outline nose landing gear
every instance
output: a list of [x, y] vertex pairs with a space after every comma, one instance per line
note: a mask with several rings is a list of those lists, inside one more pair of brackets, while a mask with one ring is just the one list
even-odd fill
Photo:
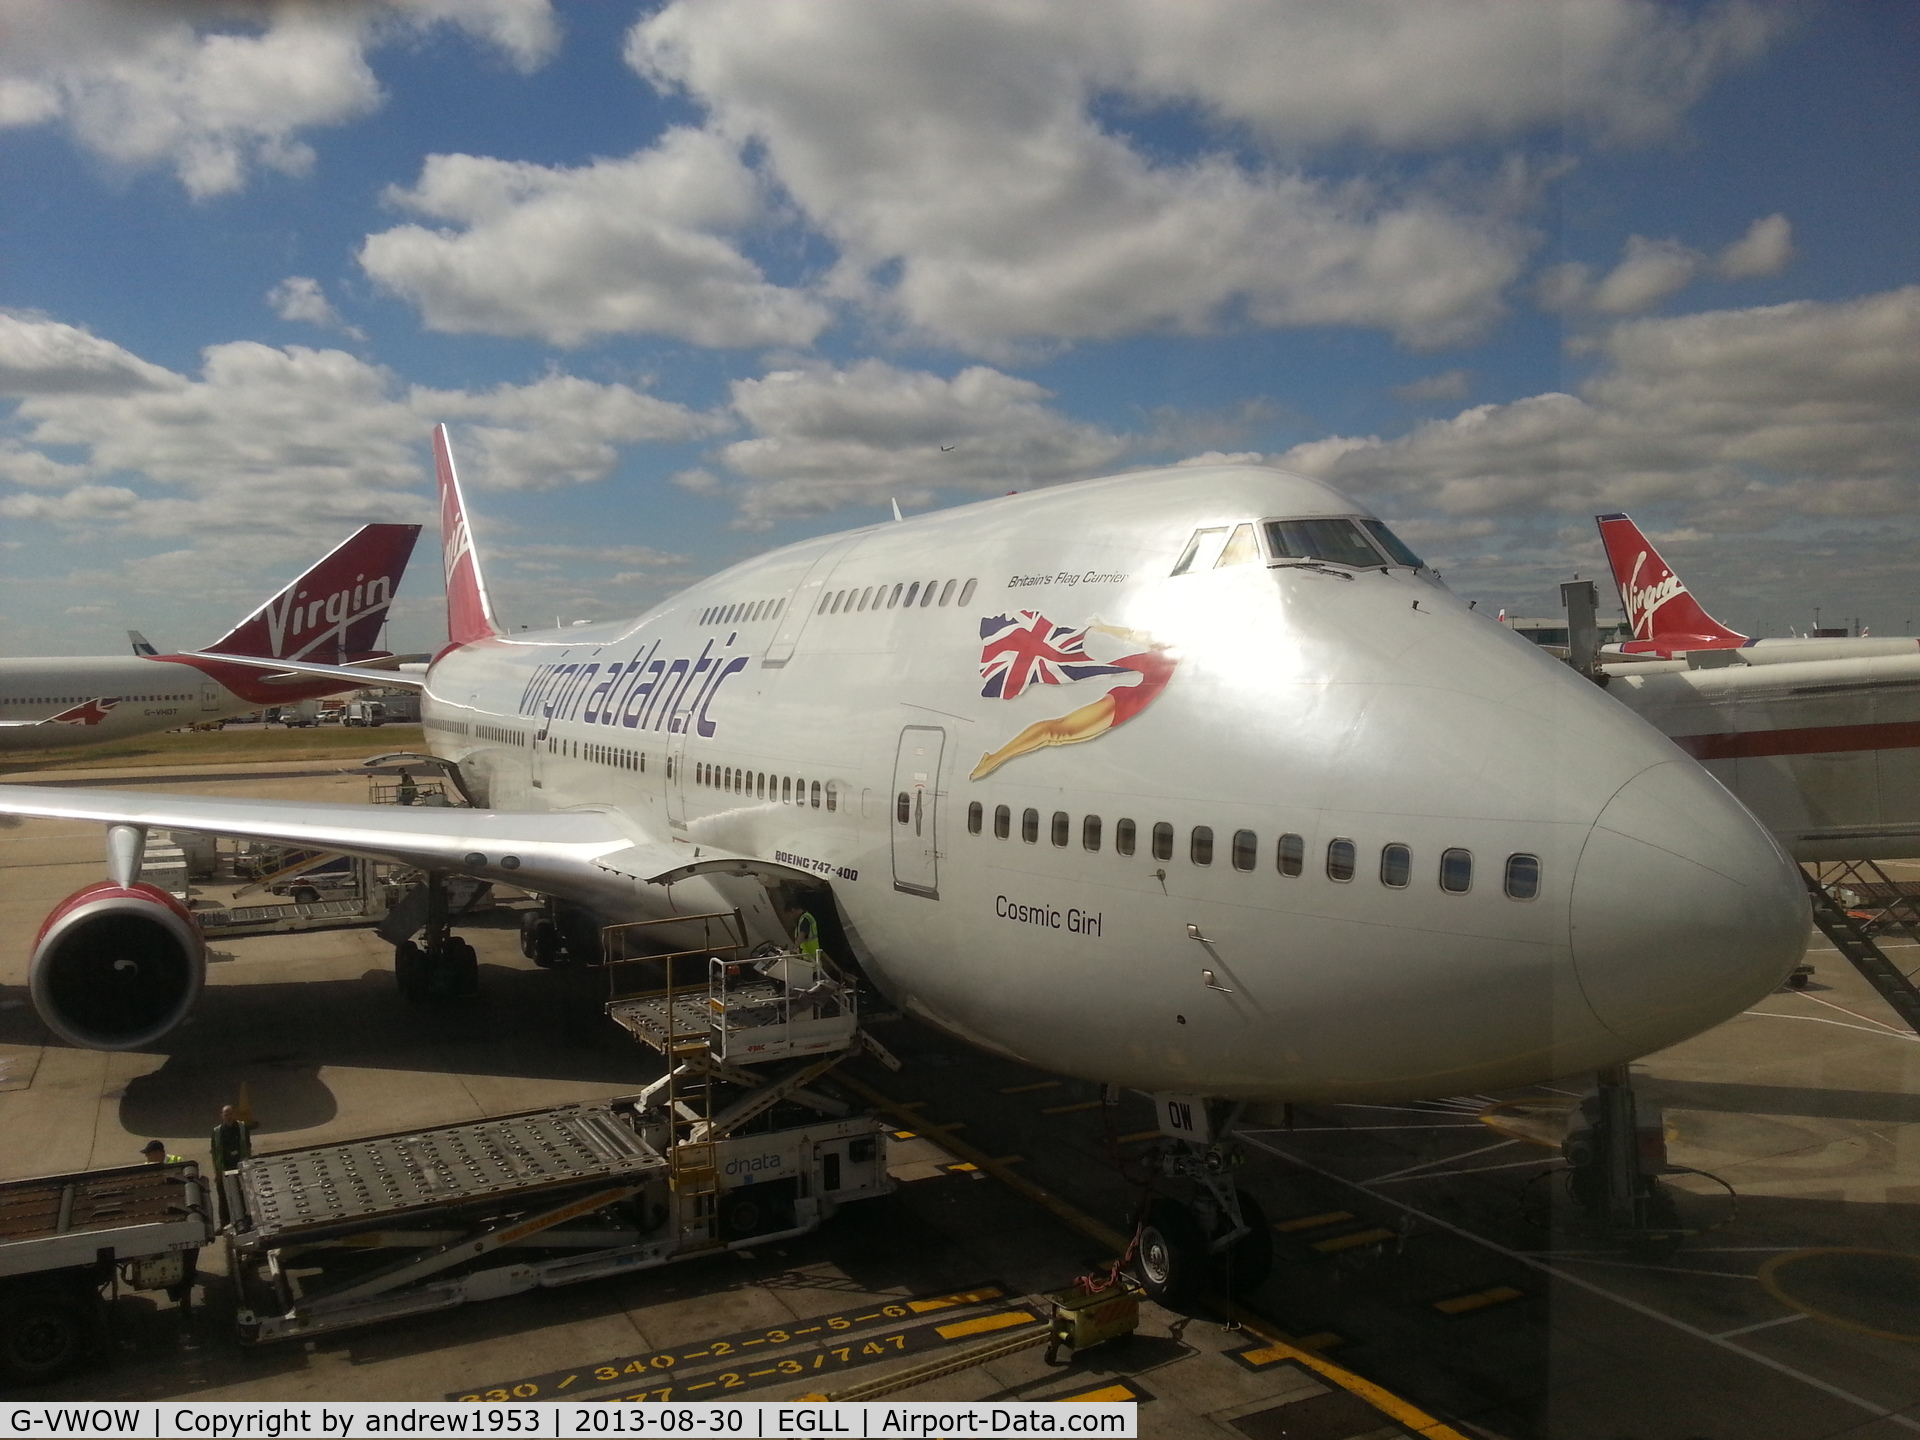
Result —
[[1266, 1279], [1272, 1264], [1271, 1229], [1255, 1197], [1232, 1184], [1231, 1174], [1245, 1162], [1235, 1142], [1221, 1137], [1240, 1107], [1223, 1102], [1209, 1102], [1205, 1138], [1174, 1138], [1157, 1153], [1156, 1165], [1163, 1178], [1191, 1183], [1193, 1197], [1187, 1204], [1162, 1196], [1149, 1204], [1139, 1234], [1135, 1266], [1140, 1283], [1155, 1302], [1178, 1304], [1219, 1285], [1236, 1294], [1253, 1290]]

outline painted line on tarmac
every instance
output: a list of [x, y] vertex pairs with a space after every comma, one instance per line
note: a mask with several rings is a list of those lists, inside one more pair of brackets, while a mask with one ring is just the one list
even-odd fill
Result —
[[1540, 1259], [1527, 1252], [1514, 1250], [1415, 1206], [1367, 1189], [1364, 1185], [1246, 1134], [1247, 1142], [1287, 1162], [1332, 1181], [1363, 1192], [1410, 1215], [1624, 1307], [1740, 1357], [1770, 1369], [1905, 1429], [1920, 1433], [1920, 1422], [1896, 1411], [1773, 1358], [1733, 1343], [1730, 1339], [1706, 1331], [1659, 1310]]
[[[1466, 1436], [1392, 1392], [1299, 1345], [1265, 1319], [1228, 1300], [1221, 1308], [1248, 1331], [1313, 1371], [1318, 1377], [1350, 1392], [1427, 1440], [1467, 1440]], [[1014, 1173], [965, 1141], [953, 1138], [942, 1145], [960, 1159], [971, 1161], [1015, 1192], [1031, 1200], [1074, 1229], [1119, 1255], [1131, 1248], [1129, 1239], [1034, 1183]], [[843, 1072], [836, 1075], [837, 1081], [875, 1110], [920, 1124], [900, 1103]]]

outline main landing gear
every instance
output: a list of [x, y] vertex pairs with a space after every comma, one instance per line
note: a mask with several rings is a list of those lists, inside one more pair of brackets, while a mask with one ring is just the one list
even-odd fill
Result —
[[1204, 1101], [1204, 1125], [1182, 1126], [1196, 1132], [1193, 1138], [1171, 1139], [1155, 1156], [1160, 1176], [1190, 1186], [1193, 1198], [1184, 1203], [1162, 1195], [1149, 1203], [1138, 1235], [1135, 1271], [1150, 1299], [1177, 1306], [1218, 1285], [1235, 1294], [1251, 1291], [1266, 1279], [1272, 1264], [1271, 1230], [1258, 1202], [1230, 1178], [1245, 1160], [1236, 1143], [1224, 1136], [1240, 1107], [1228, 1102]]
[[405, 939], [395, 945], [395, 980], [401, 996], [411, 1003], [427, 1003], [467, 997], [479, 992], [477, 953], [469, 942], [451, 933], [448, 922], [446, 877], [430, 872], [425, 883], [427, 900], [425, 925], [420, 941]]
[[600, 928], [597, 919], [583, 910], [546, 899], [539, 909], [522, 912], [519, 923], [520, 944], [523, 955], [543, 968], [556, 968], [568, 964], [592, 964], [600, 958]]

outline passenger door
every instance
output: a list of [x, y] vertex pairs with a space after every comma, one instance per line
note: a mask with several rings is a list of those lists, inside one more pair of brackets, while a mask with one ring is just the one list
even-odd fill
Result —
[[939, 785], [944, 747], [944, 728], [914, 725], [903, 728], [898, 745], [890, 810], [891, 849], [895, 889], [938, 900], [938, 825]]

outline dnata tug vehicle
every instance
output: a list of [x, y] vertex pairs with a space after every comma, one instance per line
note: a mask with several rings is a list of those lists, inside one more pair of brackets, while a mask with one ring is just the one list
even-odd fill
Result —
[[[1460, 601], [1376, 516], [1317, 480], [1249, 465], [1182, 467], [1057, 486], [793, 544], [720, 572], [635, 620], [542, 633], [507, 632], [495, 621], [443, 427], [435, 433], [451, 643], [416, 682], [427, 739], [475, 803], [436, 811], [4, 786], [0, 811], [105, 823], [112, 877], [57, 906], [35, 946], [31, 993], [44, 1020], [76, 1045], [151, 1046], [187, 1013], [201, 984], [203, 955], [190, 915], [131, 881], [145, 826], [267, 837], [525, 887], [590, 926], [738, 911], [749, 943], [786, 947], [810, 929], [895, 1005], [978, 1046], [1042, 1069], [1152, 1093], [1198, 1197], [1144, 1238], [1144, 1268], [1156, 1286], [1252, 1232], [1216, 1149], [1238, 1106], [1441, 1097], [1618, 1065], [1720, 1023], [1781, 984], [1803, 954], [1810, 924], [1799, 876], [1771, 835], [1690, 757], [1579, 675]], [[403, 966], [463, 968], [465, 944], [432, 925]], [[703, 943], [692, 923], [658, 935], [668, 949]]]
[[[132, 653], [123, 655], [0, 659], [0, 752], [90, 745], [236, 716], [268, 706], [287, 705], [384, 681], [384, 670], [409, 658], [375, 648], [419, 532], [418, 525], [372, 524], [363, 527], [202, 652], [163, 655], [135, 631]], [[331, 677], [292, 673], [260, 662], [320, 661], [349, 672]], [[362, 668], [376, 673], [368, 677], [351, 673]]]
[[1699, 605], [1678, 575], [1625, 514], [1596, 517], [1635, 639], [1601, 651], [1608, 692], [1698, 760], [1764, 823], [1798, 861], [1861, 861], [1910, 856], [1920, 840], [1920, 639], [1867, 637], [1749, 638], [1715, 620]]

